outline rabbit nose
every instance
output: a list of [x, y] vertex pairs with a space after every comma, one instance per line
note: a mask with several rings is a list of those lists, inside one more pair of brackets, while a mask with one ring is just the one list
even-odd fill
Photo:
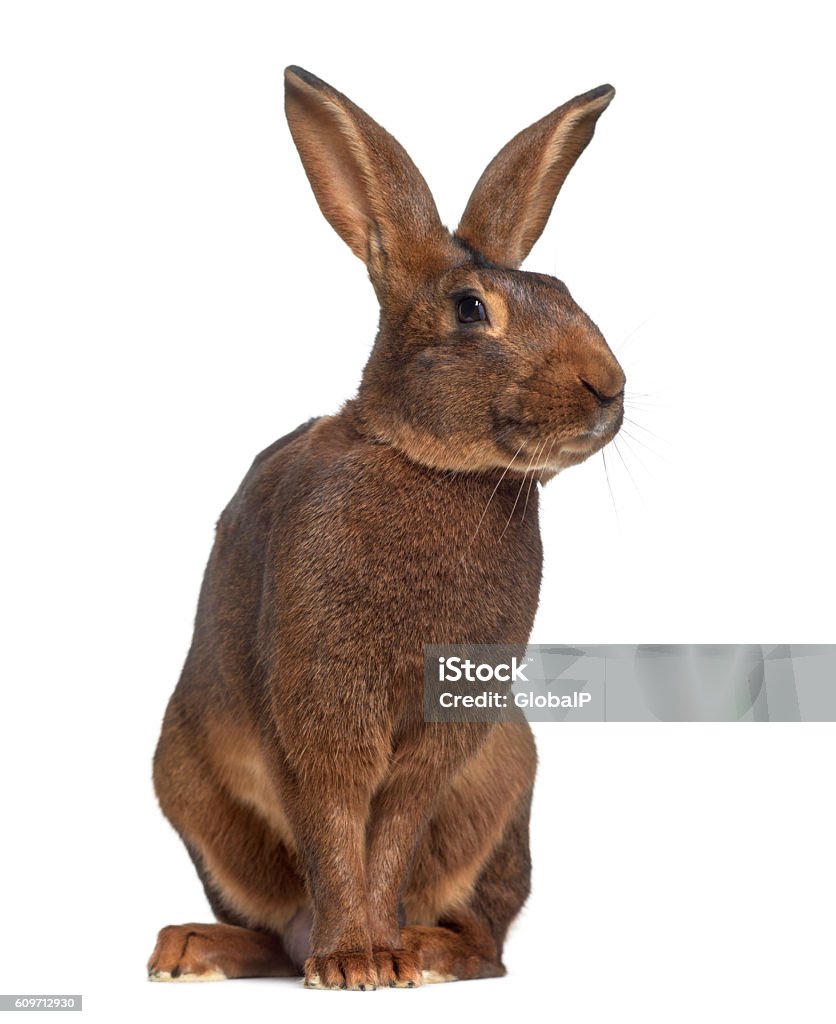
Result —
[[593, 384], [583, 377], [579, 377], [581, 384], [594, 396], [601, 407], [606, 407], [611, 405], [618, 399], [623, 397], [624, 391], [623, 382], [617, 391], [607, 391]]

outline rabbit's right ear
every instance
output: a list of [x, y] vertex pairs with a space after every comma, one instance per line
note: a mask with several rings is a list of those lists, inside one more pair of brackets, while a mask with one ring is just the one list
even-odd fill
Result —
[[376, 289], [409, 267], [418, 271], [421, 255], [432, 255], [442, 238], [450, 239], [442, 225], [435, 204], [424, 179], [400, 144], [354, 103], [320, 79], [296, 65], [285, 69], [285, 107], [290, 129], [319, 206], [329, 222], [357, 256], [366, 263]]

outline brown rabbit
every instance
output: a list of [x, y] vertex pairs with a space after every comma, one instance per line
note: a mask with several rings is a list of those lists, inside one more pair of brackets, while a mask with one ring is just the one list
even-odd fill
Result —
[[542, 565], [535, 479], [542, 482], [600, 449], [621, 427], [624, 375], [602, 336], [556, 278], [517, 270], [544, 227], [557, 193], [615, 91], [604, 85], [566, 103], [515, 137], [487, 166], [453, 235], [443, 226], [426, 183], [402, 147], [350, 100], [305, 70], [285, 70], [287, 120], [317, 200], [328, 221], [366, 265], [382, 310], [377, 338], [357, 395], [338, 414], [309, 421], [259, 454], [221, 519], [201, 591], [192, 646], [166, 714], [154, 762], [154, 782], [160, 804], [191, 855], [218, 923], [163, 927], [148, 967], [154, 981], [303, 974], [309, 987], [363, 989], [502, 975], [505, 934], [529, 893], [528, 820], [537, 757], [528, 724], [426, 723], [423, 714], [423, 647], [434, 642], [526, 645], [537, 607]]

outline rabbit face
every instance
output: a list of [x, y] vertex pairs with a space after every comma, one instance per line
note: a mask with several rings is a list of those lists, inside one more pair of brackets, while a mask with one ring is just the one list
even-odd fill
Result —
[[355, 254], [364, 261], [381, 304], [380, 330], [355, 403], [360, 423], [373, 439], [391, 444], [422, 464], [447, 470], [537, 469], [543, 478], [587, 458], [614, 437], [622, 421], [624, 375], [597, 328], [575, 304], [561, 281], [518, 269], [542, 231], [564, 179], [592, 137], [598, 118], [615, 94], [608, 84], [573, 98], [518, 134], [497, 154], [480, 177], [453, 236], [442, 224], [429, 187], [402, 146], [352, 101], [302, 68], [286, 69], [286, 109], [291, 131], [322, 212]]
[[583, 461], [613, 439], [622, 422], [625, 375], [598, 329], [573, 300], [566, 286], [556, 278], [492, 265], [471, 258], [416, 286], [410, 299], [382, 312], [380, 334], [364, 375], [359, 401], [379, 438], [392, 442], [416, 460], [439, 468], [480, 470], [495, 468], [538, 469], [552, 474]]

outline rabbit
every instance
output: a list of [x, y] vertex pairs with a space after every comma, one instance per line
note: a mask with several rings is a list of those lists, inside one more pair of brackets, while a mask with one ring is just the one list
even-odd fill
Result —
[[[537, 759], [528, 722], [426, 722], [423, 710], [424, 644], [504, 644], [525, 650], [538, 604], [542, 561], [537, 486], [601, 449], [620, 430], [626, 376], [597, 328], [556, 278], [518, 269], [545, 226], [558, 192], [615, 92], [608, 84], [579, 95], [515, 136], [486, 167], [453, 234], [443, 225], [425, 181], [401, 145], [347, 97], [307, 71], [293, 65], [285, 70], [285, 113], [307, 177], [324, 216], [366, 267], [380, 305], [379, 330], [357, 392], [336, 414], [311, 419], [258, 455], [219, 521], [200, 595], [192, 644], [165, 716], [152, 767], [159, 807], [183, 839], [217, 922], [163, 927], [147, 967], [152, 981], [301, 976], [308, 988], [360, 990], [503, 976], [503, 942], [530, 889], [529, 815]], [[332, 309], [325, 309], [329, 334], [340, 329]]]

